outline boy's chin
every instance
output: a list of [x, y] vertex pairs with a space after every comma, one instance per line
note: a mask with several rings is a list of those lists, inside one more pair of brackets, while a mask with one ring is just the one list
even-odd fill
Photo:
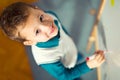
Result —
[[58, 32], [58, 31], [52, 35], [52, 38], [56, 36], [57, 36]]

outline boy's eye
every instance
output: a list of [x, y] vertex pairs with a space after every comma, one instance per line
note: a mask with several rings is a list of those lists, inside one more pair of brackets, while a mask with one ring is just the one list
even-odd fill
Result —
[[43, 19], [43, 15], [40, 16], [40, 20], [42, 23]]
[[36, 30], [36, 36], [39, 32], [39, 30]]

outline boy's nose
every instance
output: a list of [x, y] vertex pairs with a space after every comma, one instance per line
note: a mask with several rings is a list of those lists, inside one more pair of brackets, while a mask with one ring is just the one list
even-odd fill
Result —
[[45, 27], [52, 26], [52, 22], [50, 21], [43, 21], [43, 25], [47, 26]]
[[44, 33], [49, 33], [50, 29], [50, 26], [49, 25], [45, 25], [41, 27], [41, 31]]

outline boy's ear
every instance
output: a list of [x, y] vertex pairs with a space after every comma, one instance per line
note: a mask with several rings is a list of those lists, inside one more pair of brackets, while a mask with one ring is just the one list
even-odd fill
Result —
[[26, 45], [31, 45], [36, 44], [32, 41], [26, 40], [28, 41], [24, 41], [23, 44]]

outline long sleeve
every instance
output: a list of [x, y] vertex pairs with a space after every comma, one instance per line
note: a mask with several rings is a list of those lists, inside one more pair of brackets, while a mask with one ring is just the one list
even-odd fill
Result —
[[75, 65], [75, 67], [70, 69], [64, 67], [60, 61], [53, 63], [45, 64], [39, 65], [43, 68], [50, 74], [58, 80], [72, 80], [76, 78], [78, 78], [83, 74], [87, 73], [88, 72], [92, 70], [90, 69], [89, 68], [86, 63], [87, 62], [84, 62], [80, 64]]

